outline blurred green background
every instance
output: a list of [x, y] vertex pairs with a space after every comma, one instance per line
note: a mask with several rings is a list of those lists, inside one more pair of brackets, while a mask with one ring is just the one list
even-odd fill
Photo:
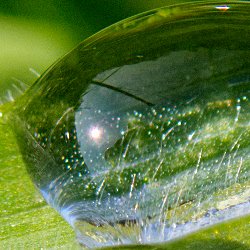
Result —
[[179, 2], [181, 0], [135, 0], [100, 0], [96, 1], [90, 0], [63, 0], [59, 1], [53, 0], [13, 0], [11, 1], [0, 1], [0, 93], [1, 101], [6, 103], [6, 99], [11, 99], [21, 92], [15, 88], [17, 87], [22, 91], [24, 87], [22, 85], [31, 85], [39, 75], [55, 61], [73, 48], [80, 42], [89, 36], [102, 29], [118, 21], [135, 14], [154, 8]]

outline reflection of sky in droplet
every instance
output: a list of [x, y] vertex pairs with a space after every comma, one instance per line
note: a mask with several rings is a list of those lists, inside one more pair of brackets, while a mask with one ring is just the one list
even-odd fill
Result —
[[[189, 103], [198, 98], [202, 99], [202, 95], [206, 95], [206, 91], [200, 89], [204, 87], [211, 92], [209, 83], [212, 74], [221, 67], [221, 59], [230, 60], [237, 54], [242, 53], [238, 51], [227, 51], [223, 49], [216, 51], [216, 56], [211, 57], [211, 54], [215, 53], [201, 47], [198, 51], [174, 51], [153, 61], [146, 61], [107, 70], [94, 77], [87, 90], [82, 97], [79, 108], [75, 114], [75, 123], [78, 140], [83, 156], [85, 162], [91, 170], [95, 172], [108, 167], [104, 157], [104, 152], [116, 142], [123, 134], [127, 130], [128, 116], [132, 114], [133, 110], [139, 112], [152, 105], [162, 103], [172, 103], [179, 99], [184, 103]], [[203, 86], [200, 85], [198, 79], [203, 79]], [[151, 82], [152, 76], [157, 85]], [[140, 79], [143, 74], [143, 81]], [[199, 64], [196, 63], [199, 59]]]
[[80, 146], [85, 162], [89, 167], [91, 172], [95, 172], [101, 169], [105, 169], [107, 164], [104, 160], [104, 152], [116, 142], [122, 136], [122, 131], [126, 131], [127, 125], [126, 117], [127, 117], [126, 111], [130, 110], [130, 106], [143, 106], [139, 101], [123, 94], [101, 86], [90, 85], [88, 92], [82, 98], [81, 105], [75, 115], [75, 124]]

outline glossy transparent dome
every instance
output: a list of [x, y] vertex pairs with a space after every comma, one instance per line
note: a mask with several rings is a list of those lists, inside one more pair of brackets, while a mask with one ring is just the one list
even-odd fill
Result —
[[54, 65], [17, 101], [12, 119], [22, 154], [32, 179], [50, 205], [54, 207], [74, 228], [81, 244], [88, 247], [98, 247], [125, 244], [163, 242], [219, 222], [250, 213], [250, 122], [250, 31], [249, 4], [243, 2], [224, 5], [217, 3], [186, 4], [158, 9], [118, 23], [88, 39]]

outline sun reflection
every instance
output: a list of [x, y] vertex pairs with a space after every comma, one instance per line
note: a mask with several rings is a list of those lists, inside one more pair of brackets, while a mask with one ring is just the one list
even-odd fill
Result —
[[226, 11], [229, 9], [230, 9], [230, 7], [226, 5], [222, 6], [216, 6], [216, 8], [217, 10]]
[[98, 127], [93, 127], [89, 130], [89, 134], [90, 138], [94, 140], [94, 141], [98, 141], [102, 138], [103, 132], [103, 130]]

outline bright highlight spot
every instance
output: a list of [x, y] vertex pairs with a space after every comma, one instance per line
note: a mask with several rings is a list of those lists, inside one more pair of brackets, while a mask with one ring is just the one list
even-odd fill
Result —
[[216, 8], [217, 10], [226, 11], [229, 9], [230, 9], [230, 7], [226, 5], [224, 6], [216, 6]]
[[91, 138], [95, 140], [99, 140], [102, 136], [102, 130], [101, 129], [97, 127], [94, 127], [90, 129], [90, 133], [89, 134]]

